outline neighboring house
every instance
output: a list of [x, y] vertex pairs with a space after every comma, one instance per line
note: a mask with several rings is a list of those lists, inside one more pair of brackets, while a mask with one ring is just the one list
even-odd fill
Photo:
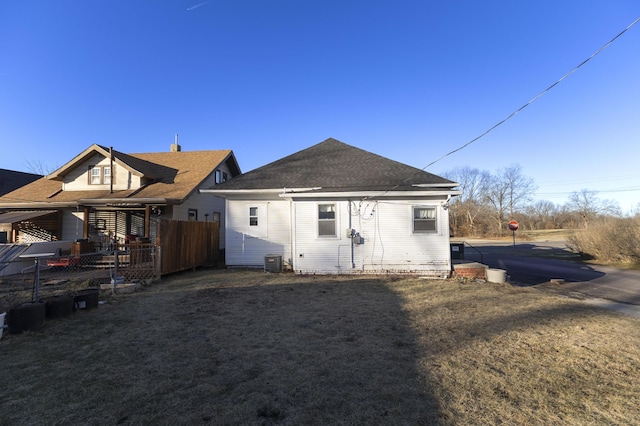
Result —
[[197, 193], [200, 187], [209, 187], [241, 174], [232, 150], [182, 151], [177, 143], [172, 145], [169, 152], [127, 154], [98, 145], [92, 145], [54, 172], [0, 197], [0, 230], [9, 231], [8, 241], [22, 243], [58, 240], [89, 240], [98, 249], [113, 243], [125, 243], [134, 238], [154, 238], [154, 217], [177, 220], [220, 221], [224, 219], [224, 200]]
[[[10, 170], [4, 169], [0, 169], [0, 196], [1, 196], [43, 177], [41, 175]], [[0, 224], [0, 244], [7, 243], [9, 239], [10, 229], [8, 230]]]
[[244, 174], [230, 181], [199, 192], [226, 198], [226, 263], [228, 267], [263, 267], [266, 262], [282, 262], [283, 267], [305, 274], [370, 273], [412, 273], [443, 277], [450, 276], [451, 265], [448, 200], [461, 192], [454, 189], [458, 184], [443, 178], [343, 143], [334, 139], [328, 139], [316, 145]]
[[0, 169], [0, 196], [1, 196], [32, 182], [42, 177], [42, 175], [35, 174], [4, 169]]

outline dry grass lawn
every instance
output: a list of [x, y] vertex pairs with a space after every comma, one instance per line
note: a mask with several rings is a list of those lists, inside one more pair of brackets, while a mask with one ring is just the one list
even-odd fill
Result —
[[74, 313], [70, 318], [48, 321], [44, 331], [5, 336], [0, 342], [0, 424], [102, 425], [131, 424], [300, 425], [304, 424], [397, 425], [474, 425], [494, 424], [517, 425], [628, 425], [640, 420], [640, 321], [530, 288], [516, 288], [506, 284], [476, 284], [405, 277], [319, 277], [246, 271], [202, 270], [173, 276], [133, 294], [112, 297], [96, 309]]

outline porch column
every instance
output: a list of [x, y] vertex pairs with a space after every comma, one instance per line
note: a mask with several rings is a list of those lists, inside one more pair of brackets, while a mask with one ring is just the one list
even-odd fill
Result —
[[84, 239], [88, 239], [89, 235], [89, 207], [85, 206], [83, 210], [83, 237]]
[[150, 224], [151, 206], [147, 205], [145, 207], [144, 228], [144, 238], [150, 238]]

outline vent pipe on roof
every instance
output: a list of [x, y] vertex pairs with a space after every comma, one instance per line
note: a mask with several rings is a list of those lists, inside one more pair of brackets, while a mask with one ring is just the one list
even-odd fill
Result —
[[181, 148], [179, 144], [178, 143], [178, 135], [176, 132], [175, 139], [175, 143], [173, 144], [171, 144], [170, 149], [171, 152], [180, 152], [181, 150]]
[[109, 168], [110, 173], [109, 178], [110, 189], [110, 193], [113, 193], [113, 187], [114, 163], [113, 148], [111, 147], [109, 148], [110, 162], [110, 170]]

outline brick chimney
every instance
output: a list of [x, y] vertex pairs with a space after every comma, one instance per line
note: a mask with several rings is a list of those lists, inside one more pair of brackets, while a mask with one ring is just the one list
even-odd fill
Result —
[[171, 152], [179, 152], [181, 151], [181, 147], [178, 143], [178, 134], [176, 134], [175, 137], [175, 143], [173, 144], [171, 144], [170, 149]]

